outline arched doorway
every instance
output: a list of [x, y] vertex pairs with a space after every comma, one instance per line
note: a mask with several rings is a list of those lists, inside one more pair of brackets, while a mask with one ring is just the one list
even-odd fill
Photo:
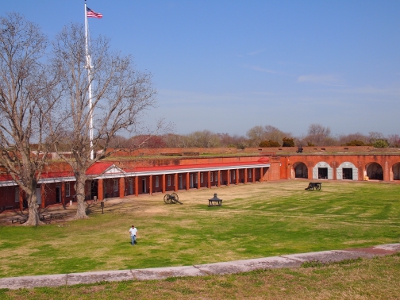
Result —
[[307, 166], [304, 163], [300, 162], [299, 163], [295, 163], [294, 166], [295, 178], [308, 178], [308, 170]]
[[352, 163], [348, 162], [343, 162], [345, 163], [340, 164], [338, 168], [336, 170], [336, 176], [337, 180], [358, 180], [358, 170], [356, 166]]
[[332, 168], [328, 163], [324, 162], [318, 162], [313, 169], [313, 179], [333, 179], [333, 170]]
[[374, 162], [368, 165], [367, 165], [366, 169], [367, 175], [370, 180], [383, 180], [383, 169], [381, 165], [377, 163]]
[[400, 180], [400, 163], [395, 163], [397, 164], [394, 164], [392, 168], [393, 176], [393, 180]]

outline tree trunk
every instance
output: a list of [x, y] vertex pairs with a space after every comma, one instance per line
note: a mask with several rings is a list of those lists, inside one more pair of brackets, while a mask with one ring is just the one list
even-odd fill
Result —
[[40, 219], [39, 214], [39, 209], [38, 211], [39, 206], [37, 203], [36, 190], [30, 195], [28, 195], [28, 209], [29, 213], [27, 222], [24, 223], [24, 225], [29, 226], [36, 226], [44, 224]]
[[84, 219], [88, 218], [88, 217], [86, 213], [85, 192], [85, 188], [86, 176], [77, 176], [76, 179], [76, 185], [77, 205], [77, 210], [76, 214], [74, 218], [77, 219]]

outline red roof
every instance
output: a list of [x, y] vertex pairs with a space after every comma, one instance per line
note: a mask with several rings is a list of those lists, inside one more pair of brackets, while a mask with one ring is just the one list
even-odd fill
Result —
[[[42, 179], [51, 179], [67, 177], [73, 177], [74, 175], [72, 171], [60, 171], [58, 172], [43, 172], [39, 180]], [[3, 174], [1, 175], [0, 176], [0, 182], [4, 182], [13, 181], [13, 177], [12, 179], [11, 175], [6, 174]]]
[[0, 177], [0, 181], [8, 181], [13, 180], [11, 176], [12, 175], [6, 174], [1, 174]]
[[[138, 172], [144, 172], [159, 171], [161, 172], [169, 170], [174, 171], [172, 170], [195, 169], [207, 169], [214, 168], [216, 169], [221, 168], [247, 166], [265, 164], [269, 163], [269, 158], [263, 157], [257, 161], [243, 162], [212, 163], [195, 164], [177, 165], [150, 166], [144, 167], [129, 167], [121, 170], [127, 173]], [[88, 168], [86, 175], [97, 176], [101, 175], [110, 167], [115, 164], [111, 162], [97, 162]], [[69, 170], [70, 171], [46, 172], [42, 172], [41, 178], [46, 179], [66, 177], [73, 177], [74, 175], [73, 171]], [[11, 176], [7, 174], [0, 174], [0, 181], [9, 181], [13, 180]]]
[[195, 164], [179, 165], [170, 165], [158, 166], [140, 167], [136, 167], [124, 169], [125, 172], [139, 172], [152, 171], [173, 170], [188, 169], [211, 168], [237, 167], [249, 165], [254, 165], [265, 164], [269, 162], [268, 158], [267, 161], [239, 162], [216, 163]]
[[104, 173], [109, 167], [113, 165], [113, 163], [109, 162], [98, 162], [89, 167], [86, 173], [86, 175], [100, 175]]
[[71, 171], [61, 171], [57, 172], [44, 172], [41, 174], [41, 178], [49, 178], [66, 177], [70, 177], [74, 176], [74, 173]]

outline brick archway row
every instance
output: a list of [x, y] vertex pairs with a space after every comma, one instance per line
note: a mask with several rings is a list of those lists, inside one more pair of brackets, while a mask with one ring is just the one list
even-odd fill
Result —
[[356, 180], [360, 181], [364, 180], [368, 177], [367, 175], [368, 167], [372, 165], [379, 165], [382, 169], [382, 181], [391, 182], [389, 181], [399, 180], [400, 174], [400, 168], [398, 167], [400, 163], [400, 155], [314, 155], [302, 156], [296, 155], [298, 156], [281, 157], [281, 171], [285, 179], [295, 179], [295, 168], [300, 164], [306, 166], [307, 170], [307, 175], [309, 179], [316, 179], [313, 173], [318, 166], [327, 165], [331, 170], [332, 175], [330, 179], [337, 180], [343, 179], [337, 177], [338, 169], [345, 165], [347, 163], [357, 170], [358, 175]]

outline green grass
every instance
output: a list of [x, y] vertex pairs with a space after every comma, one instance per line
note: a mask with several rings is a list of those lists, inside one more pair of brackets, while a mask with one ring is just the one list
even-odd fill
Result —
[[[179, 192], [183, 205], [165, 205], [162, 199], [163, 194], [145, 195], [128, 199], [106, 202], [103, 215], [98, 206], [87, 220], [74, 221], [37, 227], [13, 226], [0, 226], [0, 277], [81, 272], [87, 271], [189, 265], [316, 251], [364, 247], [374, 245], [399, 242], [400, 232], [400, 185], [379, 183], [324, 182], [321, 191], [305, 191], [307, 181], [287, 181], [283, 182], [272, 182]], [[133, 248], [130, 244], [128, 230], [132, 223], [138, 227], [138, 245]], [[223, 201], [222, 207], [207, 207], [208, 200], [215, 191]]]
[[398, 299], [400, 294], [400, 286], [397, 281], [400, 276], [400, 254], [372, 259], [357, 259], [325, 264], [316, 262], [305, 265], [300, 268], [294, 268], [259, 270], [247, 273], [193, 277], [168, 278], [164, 280], [133, 281], [115, 282], [103, 282], [95, 284], [68, 286], [62, 286], [55, 288], [45, 287], [41, 288], [12, 290], [4, 289], [0, 290], [0, 299], [38, 299], [42, 300], [53, 299], [173, 299], [297, 299]]

